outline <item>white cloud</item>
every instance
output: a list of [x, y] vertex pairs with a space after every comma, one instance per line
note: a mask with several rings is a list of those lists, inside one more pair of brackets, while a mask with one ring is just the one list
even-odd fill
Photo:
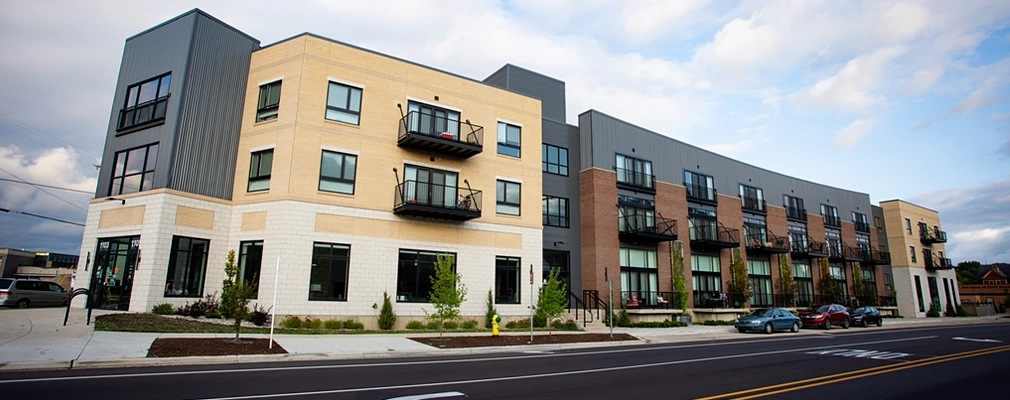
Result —
[[709, 1], [676, 1], [654, 0], [635, 0], [626, 2], [620, 13], [620, 18], [625, 32], [632, 42], [646, 42], [689, 22], [687, 20], [690, 14], [706, 7]]
[[833, 141], [833, 145], [837, 148], [845, 149], [847, 150], [852, 148], [861, 138], [867, 134], [870, 129], [875, 125], [876, 121], [874, 118], [869, 118], [865, 119], [858, 119], [854, 121], [847, 126], [839, 130], [835, 135]]
[[998, 87], [996, 81], [989, 79], [973, 91], [965, 98], [953, 107], [950, 112], [961, 114], [966, 114], [976, 109], [988, 107], [1000, 101], [1002, 97], [997, 91]]
[[891, 47], [878, 50], [870, 54], [857, 57], [846, 63], [836, 74], [821, 80], [808, 89], [801, 93], [798, 100], [803, 103], [819, 107], [831, 107], [855, 110], [866, 110], [883, 102], [885, 98], [875, 93], [881, 80], [884, 71], [890, 61], [905, 51], [899, 47]]

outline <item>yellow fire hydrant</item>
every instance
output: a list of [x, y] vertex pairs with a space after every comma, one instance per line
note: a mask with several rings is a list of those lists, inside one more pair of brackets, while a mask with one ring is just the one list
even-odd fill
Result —
[[492, 322], [492, 335], [494, 336], [498, 336], [499, 334], [499, 324], [501, 320], [501, 319], [496, 313], [493, 317]]

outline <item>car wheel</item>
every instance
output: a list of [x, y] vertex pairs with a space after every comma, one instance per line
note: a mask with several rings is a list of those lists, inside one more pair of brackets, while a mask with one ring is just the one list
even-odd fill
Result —
[[769, 322], [770, 323], [766, 323], [764, 327], [764, 333], [769, 334], [770, 334], [773, 332], [773, 328], [771, 323]]
[[829, 318], [825, 318], [824, 328], [829, 331], [832, 327], [831, 322]]
[[27, 299], [20, 299], [15, 305], [16, 308], [25, 309], [29, 307], [30, 301]]
[[849, 323], [848, 319], [844, 319], [842, 323], [842, 328], [844, 329], [848, 329], [849, 327]]
[[800, 328], [800, 324], [798, 322], [794, 322], [791, 327], [790, 331], [793, 333], [798, 333]]
[[876, 324], [877, 327], [882, 327], [882, 318], [878, 318]]
[[745, 333], [746, 331], [746, 330], [742, 328], [738, 328], [738, 331], [741, 333]]

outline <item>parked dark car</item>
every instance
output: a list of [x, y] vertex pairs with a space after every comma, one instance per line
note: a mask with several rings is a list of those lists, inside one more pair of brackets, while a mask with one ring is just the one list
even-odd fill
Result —
[[800, 319], [787, 310], [779, 308], [766, 308], [753, 311], [752, 313], [737, 319], [733, 326], [742, 333], [749, 331], [761, 331], [770, 334], [775, 330], [789, 330], [792, 332], [798, 332], [801, 324]]
[[882, 317], [879, 311], [875, 307], [869, 306], [865, 306], [861, 307], [857, 307], [850, 312], [850, 325], [867, 327], [871, 324], [874, 324], [879, 327], [882, 326]]
[[806, 310], [798, 312], [804, 327], [812, 326], [815, 327], [822, 327], [829, 330], [834, 325], [838, 325], [845, 329], [849, 328], [849, 314], [844, 306], [837, 304], [831, 304], [829, 305], [815, 305], [810, 307]]
[[54, 282], [44, 281], [31, 279], [7, 278], [2, 278], [0, 281], [0, 305], [9, 307], [26, 308], [30, 306], [54, 306], [65, 305], [69, 297], [70, 293]]

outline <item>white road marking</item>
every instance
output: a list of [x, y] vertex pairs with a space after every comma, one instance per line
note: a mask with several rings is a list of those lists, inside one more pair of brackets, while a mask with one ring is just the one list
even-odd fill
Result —
[[848, 349], [840, 348], [838, 349], [818, 350], [807, 352], [804, 354], [819, 355], [826, 355], [847, 357], [860, 358], [867, 358], [879, 360], [889, 360], [906, 357], [911, 355], [910, 353], [881, 351], [854, 349]]
[[421, 400], [441, 398], [455, 397], [466, 396], [465, 394], [457, 391], [450, 392], [445, 392], [428, 394], [404, 396], [387, 399], [388, 400]]
[[956, 340], [986, 343], [1002, 343], [1002, 341], [993, 339], [980, 339], [974, 338], [958, 337], [954, 337], [951, 339]]

